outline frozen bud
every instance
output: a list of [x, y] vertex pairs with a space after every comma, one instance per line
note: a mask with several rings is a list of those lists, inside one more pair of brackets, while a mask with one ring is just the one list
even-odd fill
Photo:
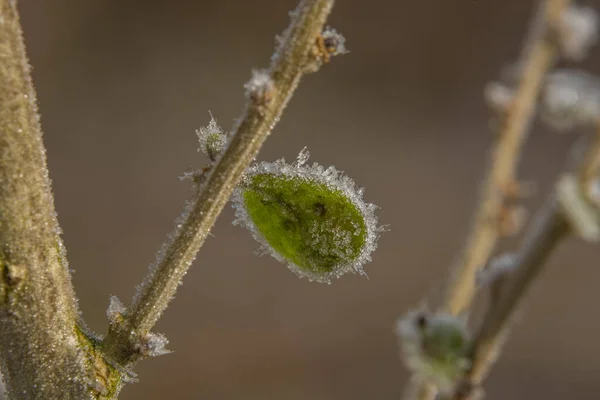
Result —
[[172, 352], [170, 350], [166, 349], [166, 345], [169, 343], [167, 339], [164, 335], [156, 333], [148, 333], [138, 344], [136, 349], [139, 354], [145, 357], [154, 357], [170, 353]]
[[514, 90], [503, 84], [496, 82], [491, 82], [486, 85], [484, 91], [484, 97], [488, 106], [494, 111], [498, 113], [504, 113], [509, 107], [514, 97]]
[[126, 314], [127, 310], [126, 306], [121, 302], [119, 298], [114, 295], [110, 297], [109, 306], [107, 310], [107, 316], [109, 320], [110, 324], [119, 323], [123, 321], [123, 316]]
[[325, 51], [329, 54], [334, 56], [349, 53], [345, 46], [345, 39], [343, 35], [339, 33], [334, 29], [330, 27], [326, 27], [322, 34], [322, 44]]
[[597, 32], [598, 20], [596, 12], [590, 7], [574, 5], [570, 5], [562, 12], [557, 30], [558, 44], [562, 53], [565, 58], [575, 61], [579, 61], [585, 57], [589, 48], [597, 41]]
[[211, 113], [211, 119], [208, 126], [200, 128], [196, 130], [200, 145], [199, 151], [206, 155], [210, 160], [214, 162], [219, 154], [223, 151], [227, 141], [227, 135], [223, 132], [222, 128], [218, 126]]
[[236, 212], [236, 223], [247, 227], [262, 246], [262, 250], [287, 265], [293, 272], [312, 281], [329, 283], [331, 279], [349, 272], [364, 274], [363, 265], [369, 261], [381, 229], [374, 214], [375, 206], [364, 201], [362, 197], [363, 191], [355, 186], [352, 180], [333, 167], [325, 168], [317, 164], [307, 166], [308, 152], [303, 150], [294, 164], [288, 164], [282, 159], [271, 163], [265, 162], [254, 164], [248, 170], [232, 196], [232, 202]]
[[600, 116], [600, 84], [595, 77], [585, 72], [573, 70], [560, 70], [549, 75], [546, 80], [542, 95], [542, 103], [541, 116], [544, 121], [558, 129], [564, 130], [572, 128], [578, 125], [587, 125], [596, 121]]
[[274, 89], [274, 83], [268, 71], [264, 70], [252, 70], [252, 75], [250, 80], [244, 84], [244, 87], [247, 97], [260, 104], [265, 104], [272, 98]]
[[470, 365], [467, 355], [470, 340], [465, 321], [460, 318], [444, 313], [431, 314], [425, 311], [414, 311], [398, 321], [396, 328], [396, 332], [401, 342], [405, 362], [408, 368], [420, 378], [436, 386], [442, 394], [447, 394], [452, 391]]
[[348, 53], [348, 51], [345, 46], [345, 37], [332, 28], [326, 27], [322, 34], [318, 36], [312, 49], [312, 57], [305, 69], [305, 72], [315, 72], [324, 64], [329, 62], [332, 56], [342, 55]]

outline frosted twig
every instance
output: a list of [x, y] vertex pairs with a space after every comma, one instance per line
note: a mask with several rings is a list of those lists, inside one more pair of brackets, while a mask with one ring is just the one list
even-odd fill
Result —
[[[568, 221], [553, 192], [529, 229], [525, 236], [520, 251], [515, 254], [515, 264], [511, 271], [494, 283], [496, 287], [489, 307], [474, 340], [470, 353], [471, 367], [459, 385], [459, 389], [454, 393], [453, 400], [464, 400], [471, 399], [475, 389], [479, 386], [494, 363], [501, 348], [515, 313], [523, 302], [530, 288], [543, 270], [546, 261], [550, 255], [556, 248], [558, 243], [572, 231]], [[589, 170], [595, 159], [600, 156], [600, 135], [596, 135], [592, 144], [587, 148], [587, 140], [577, 143], [570, 163], [579, 163], [579, 174], [582, 178]]]
[[227, 202], [234, 188], [277, 122], [307, 68], [315, 62], [314, 47], [323, 30], [324, 23], [333, 5], [334, 0], [302, 0], [292, 15], [291, 25], [285, 33], [269, 68], [261, 78], [261, 83], [267, 78], [268, 85], [263, 87], [258, 81], [246, 86], [248, 103], [238, 124], [234, 129], [230, 144], [217, 159], [206, 181], [202, 186], [158, 255], [156, 264], [151, 268], [148, 276], [141, 285], [131, 307], [125, 315], [122, 324], [113, 324], [102, 346], [107, 356], [121, 365], [132, 365], [143, 355], [136, 352], [136, 341], [148, 334], [174, 295], [176, 290], [221, 211]]
[[491, 153], [491, 164], [484, 184], [481, 203], [476, 213], [467, 244], [459, 264], [453, 273], [446, 297], [445, 306], [451, 313], [458, 314], [469, 308], [476, 290], [476, 276], [478, 271], [486, 265], [500, 236], [497, 222], [506, 197], [505, 189], [515, 181], [516, 170], [522, 149], [528, 133], [535, 110], [535, 105], [546, 74], [555, 61], [557, 51], [554, 44], [549, 38], [549, 30], [560, 17], [561, 13], [571, 0], [546, 0], [541, 5], [526, 43], [527, 47], [522, 62], [522, 70], [518, 87], [506, 113], [502, 128], [498, 134], [498, 138]]
[[96, 391], [90, 382], [95, 382], [97, 364], [90, 363], [85, 350], [87, 339], [77, 328], [78, 312], [52, 196], [36, 101], [15, 0], [0, 0], [0, 318], [0, 357], [6, 390], [10, 398], [45, 399], [88, 399]]
[[[517, 166], [535, 111], [536, 102], [546, 75], [555, 62], [558, 51], [550, 33], [558, 25], [562, 13], [570, 4], [572, 0], [544, 0], [540, 4], [525, 42], [520, 67], [520, 77], [512, 98], [504, 113], [502, 123], [490, 155], [490, 165], [482, 188], [480, 204], [476, 212], [465, 248], [448, 282], [444, 302], [441, 308], [457, 316], [469, 309], [477, 289], [477, 274], [488, 262], [501, 235], [500, 221], [506, 198], [508, 188], [515, 183]], [[437, 392], [430, 386], [406, 391], [414, 394], [417, 400], [432, 400]], [[410, 384], [420, 381], [413, 379]], [[416, 383], [422, 385], [429, 385], [426, 383]]]

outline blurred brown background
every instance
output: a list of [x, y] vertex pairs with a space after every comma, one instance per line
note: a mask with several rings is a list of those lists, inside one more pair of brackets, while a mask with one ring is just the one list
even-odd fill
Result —
[[[293, 158], [304, 145], [310, 149], [313, 160], [338, 166], [366, 188], [366, 199], [381, 206], [380, 220], [391, 227], [367, 268], [370, 279], [349, 275], [328, 286], [301, 281], [271, 258], [252, 255], [257, 246], [247, 231], [231, 225], [233, 212], [227, 207], [169, 309], [156, 328], [170, 339], [174, 353], [141, 363], [137, 369], [141, 383], [126, 386], [121, 399], [241, 399], [280, 400], [399, 399], [406, 377], [392, 329], [395, 319], [419, 303], [425, 294], [435, 299], [450, 263], [463, 244], [491, 139], [481, 89], [518, 55], [534, 0], [369, 0], [339, 0], [329, 22], [346, 36], [350, 54], [336, 59], [316, 74], [307, 76], [259, 158]], [[128, 302], [187, 197], [190, 184], [176, 179], [187, 167], [204, 165], [193, 130], [209, 121], [208, 109], [227, 130], [243, 106], [242, 84], [249, 78], [251, 68], [267, 66], [276, 34], [284, 29], [297, 0], [222, 0], [188, 1], [79, 0], [45, 1], [22, 0], [20, 9], [39, 98], [57, 206], [82, 311], [88, 324], [100, 334], [107, 330], [105, 311], [110, 293]], [[570, 239], [554, 255], [542, 282], [538, 284], [505, 352], [486, 385], [490, 399], [598, 399], [600, 388], [600, 345], [598, 248]], [[527, 203], [533, 211], [545, 196], [574, 136], [556, 134], [536, 124], [522, 166], [522, 177], [539, 183], [539, 194]], [[582, 67], [600, 73], [600, 48]]]

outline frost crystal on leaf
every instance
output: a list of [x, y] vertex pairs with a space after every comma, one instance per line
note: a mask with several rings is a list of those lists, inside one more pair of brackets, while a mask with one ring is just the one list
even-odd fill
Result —
[[542, 93], [542, 106], [541, 115], [544, 121], [558, 129], [564, 130], [579, 125], [586, 125], [595, 122], [600, 116], [600, 84], [595, 77], [583, 71], [565, 70], [560, 70], [549, 75]]
[[590, 7], [571, 5], [562, 12], [558, 33], [558, 41], [562, 52], [565, 57], [574, 61], [578, 61], [582, 59], [586, 56], [588, 49], [597, 41], [598, 18], [595, 11]]
[[288, 164], [282, 159], [271, 163], [263, 162], [251, 165], [231, 198], [236, 212], [235, 224], [246, 226], [262, 246], [262, 251], [287, 264], [294, 273], [313, 281], [330, 283], [331, 279], [349, 272], [365, 274], [362, 266], [371, 260], [370, 254], [375, 250], [377, 238], [382, 230], [374, 213], [376, 206], [364, 202], [361, 189], [357, 188], [352, 180], [333, 167], [325, 168], [319, 164], [307, 165], [309, 154], [304, 149], [293, 164]]
[[223, 132], [222, 128], [218, 126], [211, 113], [211, 119], [208, 126], [200, 128], [196, 130], [200, 145], [199, 151], [206, 155], [210, 160], [214, 162], [219, 154], [221, 153], [225, 146], [227, 141], [227, 135]]
[[444, 313], [430, 314], [425, 311], [413, 311], [397, 322], [396, 332], [401, 342], [405, 362], [408, 368], [419, 377], [435, 385], [442, 394], [447, 394], [451, 392], [464, 372], [468, 369], [470, 363], [467, 357], [468, 346], [470, 341], [465, 321], [457, 317]]

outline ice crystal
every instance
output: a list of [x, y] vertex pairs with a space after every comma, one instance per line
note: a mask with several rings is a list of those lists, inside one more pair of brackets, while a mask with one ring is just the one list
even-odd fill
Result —
[[236, 223], [247, 227], [262, 246], [263, 252], [271, 255], [278, 260], [287, 264], [293, 272], [312, 281], [327, 282], [348, 272], [364, 274], [363, 265], [371, 260], [371, 253], [375, 250], [377, 239], [382, 229], [378, 225], [374, 212], [376, 208], [373, 204], [365, 203], [362, 197], [363, 190], [357, 188], [352, 180], [333, 167], [326, 168], [318, 164], [307, 165], [309, 154], [304, 149], [293, 164], [287, 164], [283, 159], [273, 162], [256, 163], [250, 167], [231, 198], [236, 212]]
[[396, 332], [400, 339], [404, 355], [404, 360], [408, 368], [419, 377], [435, 385], [441, 393], [446, 394], [452, 391], [460, 378], [469, 366], [467, 354], [470, 339], [464, 320], [446, 313], [429, 314], [425, 311], [413, 311], [397, 322]]

